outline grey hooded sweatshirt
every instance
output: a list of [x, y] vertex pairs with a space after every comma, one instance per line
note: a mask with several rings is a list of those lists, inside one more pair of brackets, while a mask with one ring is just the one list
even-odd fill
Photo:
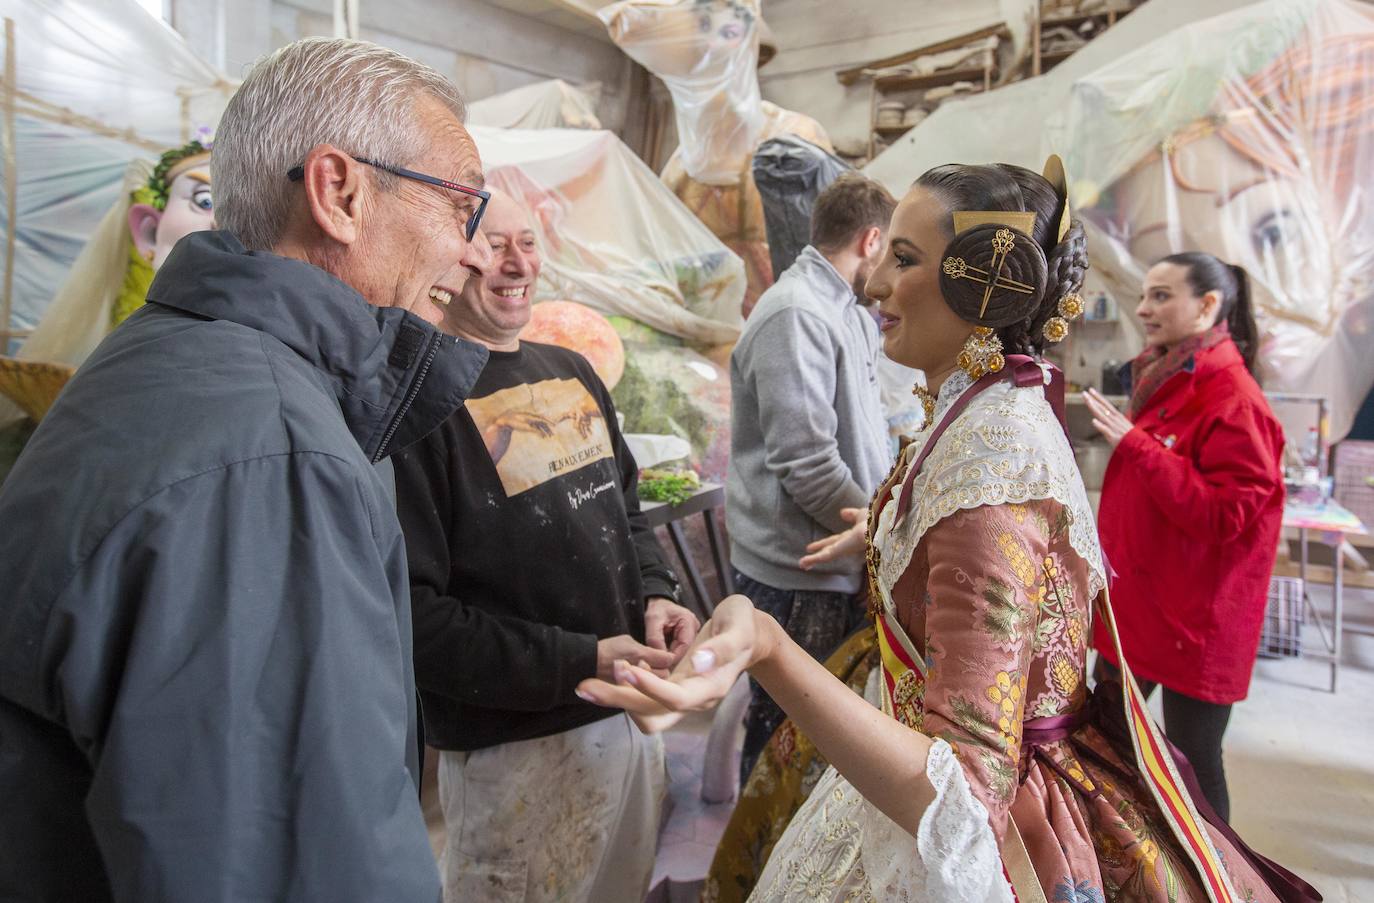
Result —
[[850, 527], [839, 512], [846, 507], [865, 508], [891, 462], [877, 371], [881, 340], [874, 318], [858, 304], [853, 289], [820, 252], [808, 245], [796, 260], [760, 298], [731, 356], [732, 423], [726, 511], [732, 565], [747, 577], [780, 590], [853, 593], [861, 587], [861, 563], [838, 559], [803, 572], [798, 564], [809, 543]]
[[7, 901], [436, 901], [441, 890], [417, 800], [417, 725], [407, 567], [383, 458], [431, 431], [462, 403], [486, 361], [486, 350], [442, 335], [408, 312], [370, 307], [356, 291], [307, 263], [245, 250], [228, 232], [201, 232], [181, 240], [154, 281], [147, 304], [101, 344], [63, 392], [0, 489], [0, 897]]

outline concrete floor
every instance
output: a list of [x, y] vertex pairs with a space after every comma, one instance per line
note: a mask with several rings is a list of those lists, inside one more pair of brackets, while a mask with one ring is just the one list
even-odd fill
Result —
[[[1232, 801], [1232, 824], [1252, 847], [1276, 860], [1312, 883], [1329, 903], [1367, 903], [1374, 900], [1374, 638], [1347, 635], [1337, 694], [1326, 693], [1330, 666], [1310, 660], [1276, 660], [1259, 662], [1249, 698], [1236, 706], [1226, 737], [1225, 758]], [[1374, 590], [1346, 590], [1347, 624], [1374, 627]], [[1316, 605], [1329, 606], [1329, 588], [1313, 587]], [[1303, 631], [1306, 649], [1320, 642], [1310, 626]]]

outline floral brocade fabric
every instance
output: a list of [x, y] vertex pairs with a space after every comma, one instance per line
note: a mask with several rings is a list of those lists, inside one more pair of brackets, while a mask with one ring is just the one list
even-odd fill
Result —
[[[986, 806], [994, 834], [1003, 841], [1008, 817], [1014, 819], [1050, 903], [1105, 903], [1112, 900], [1175, 903], [1207, 899], [1137, 772], [1092, 723], [1082, 726], [1069, 738], [1028, 750], [1023, 743], [1024, 722], [1081, 711], [1089, 703], [1085, 673], [1090, 605], [1088, 567], [1070, 543], [1068, 510], [1054, 499], [958, 511], [924, 535], [894, 594], [901, 624], [923, 654], [928, 670], [919, 729], [954, 746], [973, 791]], [[1267, 891], [1232, 850], [1219, 847], [1243, 900], [1269, 900]], [[900, 592], [904, 586], [925, 588], [924, 593]]]
[[[982, 846], [1002, 845], [1014, 820], [1045, 896], [1052, 903], [1189, 903], [1208, 899], [1137, 770], [1130, 748], [1108, 740], [1122, 735], [1120, 700], [1100, 688], [1093, 697], [1084, 683], [1090, 617], [1103, 579], [1090, 512], [1083, 514], [1081, 480], [1058, 462], [1069, 453], [1061, 432], [1041, 429], [998, 431], [1017, 407], [1046, 404], [1041, 395], [989, 390], [989, 398], [960, 417], [987, 418], [946, 434], [951, 444], [930, 457], [908, 520], [897, 524], [890, 486], [906, 476], [900, 466], [878, 498], [874, 542], [882, 548], [876, 589], [883, 597], [885, 618], [926, 674], [893, 684], [892, 713], [906, 725], [951, 745], [969, 790], [986, 811]], [[813, 749], [788, 721], [775, 735], [717, 852], [703, 900], [769, 900], [990, 900], [1007, 898], [1000, 871], [990, 879], [980, 856], [964, 855], [952, 861], [922, 843], [939, 802], [926, 811], [917, 837], [881, 827], [881, 814], [830, 768], [821, 776]], [[1212, 841], [1242, 901], [1275, 900], [1230, 842], [1212, 832]], [[1026, 722], [1077, 713], [1085, 720], [1065, 738], [1037, 745], [1024, 729]], [[779, 841], [778, 824], [807, 792], [788, 770], [795, 764], [826, 796], [805, 802]], [[954, 484], [974, 468], [978, 442], [985, 446], [978, 479], [1007, 488], [965, 488]], [[1034, 472], [1028, 481], [999, 462], [1013, 460]], [[904, 871], [901, 864], [919, 858], [921, 867]], [[961, 456], [957, 442], [975, 451]]]

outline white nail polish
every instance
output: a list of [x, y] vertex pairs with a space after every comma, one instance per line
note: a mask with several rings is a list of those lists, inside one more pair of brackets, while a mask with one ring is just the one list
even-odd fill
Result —
[[693, 654], [692, 659], [693, 667], [697, 673], [704, 673], [709, 671], [715, 667], [716, 663], [716, 658], [714, 653], [709, 650], [701, 650]]
[[586, 702], [593, 703], [597, 702], [591, 695], [579, 689], [575, 691], [575, 695]]

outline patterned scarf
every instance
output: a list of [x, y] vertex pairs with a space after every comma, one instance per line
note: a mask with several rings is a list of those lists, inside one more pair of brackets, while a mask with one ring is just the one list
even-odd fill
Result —
[[1128, 418], [1134, 421], [1154, 394], [1168, 379], [1188, 366], [1197, 352], [1217, 345], [1230, 339], [1228, 324], [1224, 320], [1210, 330], [1182, 341], [1169, 348], [1149, 346], [1131, 362], [1132, 393], [1127, 413]]

